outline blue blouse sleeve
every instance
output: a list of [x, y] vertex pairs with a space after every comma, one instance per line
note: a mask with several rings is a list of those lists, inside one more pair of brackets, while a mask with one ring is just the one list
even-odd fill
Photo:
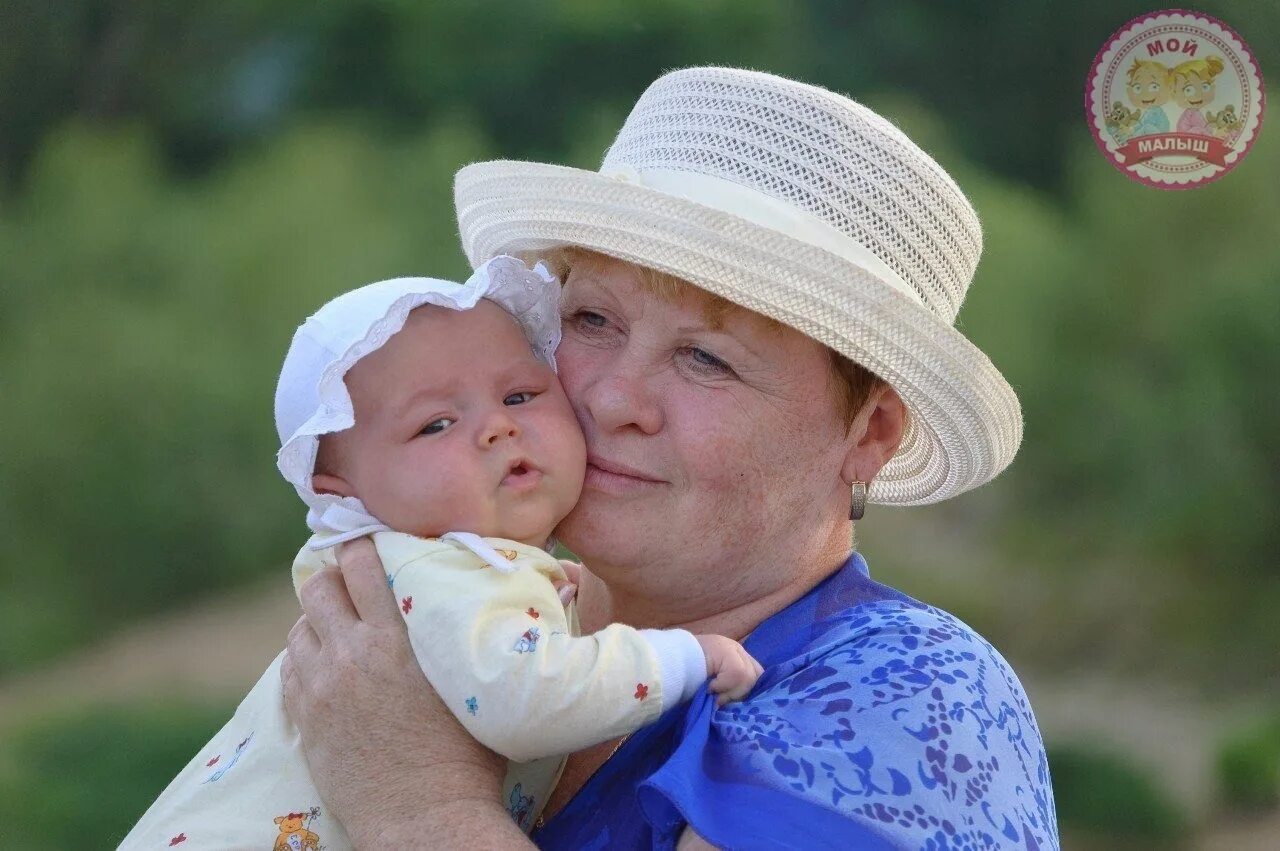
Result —
[[1029, 848], [1058, 848], [1056, 820], [1042, 740], [1020, 683], [998, 652], [966, 625], [934, 607], [886, 601], [850, 609], [827, 628], [826, 639], [795, 658], [769, 668], [748, 700], [716, 710], [712, 696], [700, 691], [686, 718], [682, 738], [671, 757], [639, 787], [639, 801], [660, 847], [676, 841], [686, 824], [710, 843], [725, 848]]

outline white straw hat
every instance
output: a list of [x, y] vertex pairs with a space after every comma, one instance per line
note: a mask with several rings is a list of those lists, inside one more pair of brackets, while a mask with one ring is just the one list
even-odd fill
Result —
[[473, 266], [499, 254], [522, 254], [576, 245], [677, 276], [715, 294], [789, 325], [866, 367], [894, 387], [909, 410], [902, 446], [871, 484], [869, 499], [880, 504], [909, 505], [941, 501], [990, 481], [1012, 461], [1022, 437], [1022, 417], [1016, 394], [987, 357], [952, 326], [981, 254], [982, 238], [977, 214], [947, 172], [887, 120], [846, 97], [813, 86], [754, 71], [693, 67], [657, 79], [640, 98], [596, 172], [529, 162], [499, 161], [467, 165], [455, 177], [455, 198], [463, 247]]

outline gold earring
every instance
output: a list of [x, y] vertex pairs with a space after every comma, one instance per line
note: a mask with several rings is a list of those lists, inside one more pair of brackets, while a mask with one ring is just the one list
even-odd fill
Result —
[[850, 519], [854, 521], [860, 520], [864, 514], [866, 505], [867, 491], [868, 483], [861, 481], [854, 481], [852, 484], [852, 502], [850, 514]]

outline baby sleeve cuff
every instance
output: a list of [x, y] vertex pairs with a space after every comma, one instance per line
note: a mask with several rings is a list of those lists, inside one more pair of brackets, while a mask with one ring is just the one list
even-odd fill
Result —
[[691, 698], [707, 678], [707, 662], [701, 647], [692, 633], [681, 629], [653, 630], [645, 629], [639, 631], [642, 638], [648, 642], [658, 660], [662, 689], [664, 711]]

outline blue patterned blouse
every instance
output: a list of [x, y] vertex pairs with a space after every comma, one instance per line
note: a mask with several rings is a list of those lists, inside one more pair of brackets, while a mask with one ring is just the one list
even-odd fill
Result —
[[842, 568], [798, 601], [761, 624], [744, 643], [766, 670], [749, 699], [717, 710], [706, 689], [631, 737], [564, 809], [531, 836], [546, 849], [617, 849], [672, 848], [687, 825], [718, 848], [958, 849], [1059, 849], [1055, 809], [1043, 742], [1023, 688], [1005, 660], [988, 642], [953, 616], [870, 579], [865, 560], [855, 552]]

